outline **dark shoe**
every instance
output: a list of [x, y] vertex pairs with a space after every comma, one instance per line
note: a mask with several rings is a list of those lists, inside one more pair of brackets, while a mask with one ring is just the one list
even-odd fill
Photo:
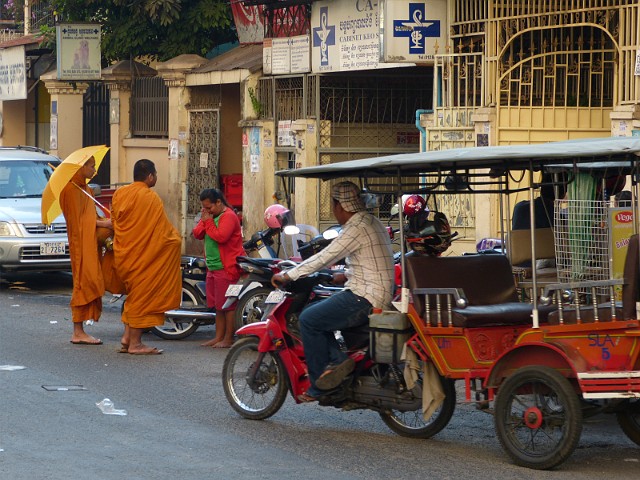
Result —
[[355, 362], [352, 358], [348, 358], [336, 366], [332, 366], [327, 368], [316, 381], [315, 384], [318, 389], [325, 390], [330, 390], [339, 386], [342, 382], [355, 368]]

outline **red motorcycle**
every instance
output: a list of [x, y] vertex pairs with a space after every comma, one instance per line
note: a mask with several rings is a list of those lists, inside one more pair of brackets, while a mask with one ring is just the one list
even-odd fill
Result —
[[[274, 290], [267, 299], [264, 321], [246, 325], [236, 332], [240, 338], [229, 351], [223, 366], [223, 384], [226, 397], [233, 408], [243, 417], [258, 420], [266, 419], [276, 413], [283, 404], [289, 391], [297, 403], [302, 403], [298, 399], [310, 386], [298, 321], [299, 313], [314, 294], [314, 287], [331, 279], [329, 273], [317, 273], [290, 283], [284, 290]], [[346, 351], [356, 362], [356, 369], [340, 386], [319, 397], [319, 405], [336, 407], [344, 410], [367, 409], [377, 411], [387, 426], [400, 435], [412, 437], [428, 438], [436, 434], [447, 425], [455, 409], [456, 397], [453, 381], [445, 379], [433, 371], [429, 380], [441, 383], [443, 397], [441, 404], [425, 419], [423, 415], [423, 370], [419, 368], [416, 380], [410, 389], [403, 374], [404, 364], [400, 359], [402, 348], [413, 334], [411, 325], [407, 322], [395, 334], [383, 328], [376, 332], [370, 331], [369, 325], [341, 331]]]

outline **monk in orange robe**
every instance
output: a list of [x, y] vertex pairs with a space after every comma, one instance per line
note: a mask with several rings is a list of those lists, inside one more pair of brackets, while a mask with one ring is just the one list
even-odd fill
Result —
[[97, 227], [112, 228], [111, 219], [98, 219], [94, 202], [90, 199], [91, 192], [85, 180], [93, 177], [96, 173], [94, 157], [90, 157], [78, 171], [61, 192], [59, 202], [66, 221], [73, 281], [73, 290], [70, 304], [72, 313], [73, 329], [71, 344], [101, 345], [102, 341], [86, 333], [83, 325], [86, 320], [98, 321], [101, 315], [102, 307], [102, 297], [105, 292], [105, 287], [100, 262], [100, 253], [97, 238]]
[[150, 188], [156, 185], [157, 175], [154, 163], [146, 159], [136, 161], [134, 168], [134, 182], [115, 191], [112, 200], [112, 218], [115, 232], [114, 239], [115, 268], [118, 275], [124, 283], [127, 295], [122, 316], [125, 329], [122, 339], [122, 352], [141, 355], [158, 354], [163, 351], [143, 344], [141, 337], [144, 330], [164, 324], [164, 312], [179, 307], [181, 300], [181, 272], [180, 268], [181, 248], [181, 236], [168, 219], [161, 198]]

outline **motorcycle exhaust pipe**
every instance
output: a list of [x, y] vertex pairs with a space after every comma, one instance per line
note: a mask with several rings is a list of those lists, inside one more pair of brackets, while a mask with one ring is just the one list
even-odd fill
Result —
[[216, 317], [216, 313], [208, 310], [196, 310], [176, 309], [165, 312], [165, 317], [167, 318], [181, 320], [214, 320]]

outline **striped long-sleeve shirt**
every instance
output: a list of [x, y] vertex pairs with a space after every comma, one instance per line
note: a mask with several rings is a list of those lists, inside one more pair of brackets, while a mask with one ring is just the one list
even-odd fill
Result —
[[342, 258], [346, 258], [347, 271], [346, 272], [347, 280], [345, 287], [354, 293], [369, 300], [374, 308], [387, 308], [392, 299], [394, 284], [394, 272], [393, 255], [389, 235], [383, 224], [374, 216], [367, 212], [357, 212], [344, 224], [341, 233], [323, 250], [286, 273], [293, 280], [306, 276], [324, 267], [330, 266]]

